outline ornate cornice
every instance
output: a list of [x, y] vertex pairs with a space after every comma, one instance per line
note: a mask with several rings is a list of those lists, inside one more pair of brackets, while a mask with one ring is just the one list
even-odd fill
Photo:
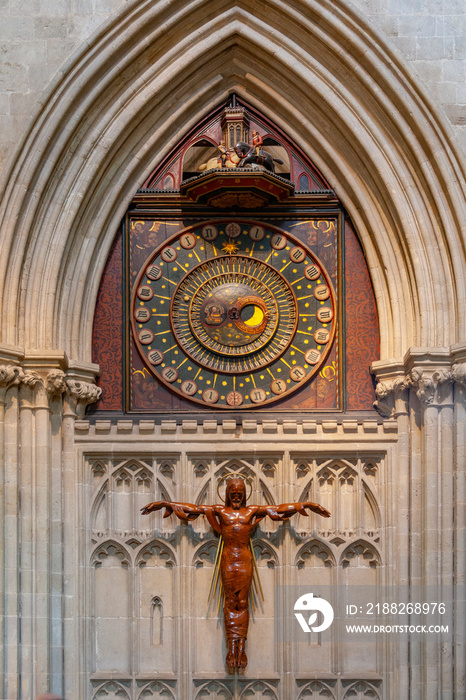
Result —
[[412, 368], [402, 376], [398, 376], [394, 379], [382, 379], [378, 381], [375, 391], [377, 398], [373, 405], [376, 410], [384, 417], [390, 417], [395, 411], [395, 402], [398, 397], [407, 401], [410, 389], [415, 394], [423, 408], [433, 405], [443, 405], [451, 399], [451, 388], [454, 382], [462, 384], [466, 389], [466, 363], [464, 364], [457, 364], [451, 369], [444, 366], [427, 368], [422, 366], [416, 366]]

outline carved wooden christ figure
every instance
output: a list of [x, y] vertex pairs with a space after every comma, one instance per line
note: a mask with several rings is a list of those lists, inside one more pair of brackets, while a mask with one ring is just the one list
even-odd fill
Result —
[[165, 507], [164, 518], [174, 513], [181, 520], [192, 520], [204, 514], [215, 531], [222, 536], [224, 543], [220, 563], [220, 571], [224, 594], [224, 620], [227, 642], [226, 666], [230, 668], [245, 668], [247, 664], [245, 649], [249, 620], [249, 609], [248, 598], [253, 576], [253, 556], [249, 545], [251, 536], [259, 521], [268, 515], [273, 520], [284, 520], [297, 513], [307, 516], [306, 508], [324, 517], [330, 517], [330, 513], [320, 505], [310, 502], [283, 504], [276, 506], [247, 505], [245, 481], [241, 478], [232, 478], [227, 485], [224, 505], [198, 505], [161, 501], [150, 503], [141, 510], [143, 515]]

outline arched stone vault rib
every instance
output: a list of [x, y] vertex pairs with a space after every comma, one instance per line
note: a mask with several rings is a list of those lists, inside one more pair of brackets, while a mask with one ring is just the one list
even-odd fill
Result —
[[346, 8], [331, 2], [311, 6], [309, 2], [284, 3], [266, 0], [250, 13], [245, 2], [199, 0], [188, 4], [177, 2], [134, 3], [113, 20], [70, 62], [33, 125], [21, 151], [3, 204], [7, 245], [3, 266], [2, 305], [7, 322], [1, 342], [39, 349], [64, 349], [77, 361], [89, 361], [93, 309], [100, 277], [115, 229], [137, 185], [189, 127], [233, 88], [272, 117], [307, 151], [335, 187], [350, 212], [361, 237], [373, 279], [382, 325], [382, 357], [401, 356], [410, 345], [441, 346], [463, 339], [465, 319], [458, 312], [464, 300], [464, 244], [459, 230], [462, 174], [444, 126], [377, 37]]

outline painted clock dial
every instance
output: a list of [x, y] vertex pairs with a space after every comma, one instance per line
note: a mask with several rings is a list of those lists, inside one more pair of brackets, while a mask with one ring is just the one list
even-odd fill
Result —
[[134, 339], [146, 367], [159, 381], [181, 397], [210, 408], [234, 409], [257, 408], [282, 399], [308, 382], [321, 367], [333, 343], [336, 327], [336, 300], [331, 281], [322, 264], [305, 244], [288, 233], [262, 222], [221, 220], [192, 226], [173, 236], [153, 252], [140, 271], [132, 295], [132, 328]]

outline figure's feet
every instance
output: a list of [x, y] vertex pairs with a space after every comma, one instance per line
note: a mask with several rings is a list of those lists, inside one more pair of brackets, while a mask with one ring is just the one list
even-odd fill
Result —
[[232, 640], [228, 642], [228, 649], [226, 657], [226, 666], [229, 668], [237, 668], [237, 645], [236, 640]]
[[238, 642], [237, 659], [237, 668], [246, 668], [248, 662], [247, 657], [245, 651], [245, 644], [246, 640], [241, 638]]

